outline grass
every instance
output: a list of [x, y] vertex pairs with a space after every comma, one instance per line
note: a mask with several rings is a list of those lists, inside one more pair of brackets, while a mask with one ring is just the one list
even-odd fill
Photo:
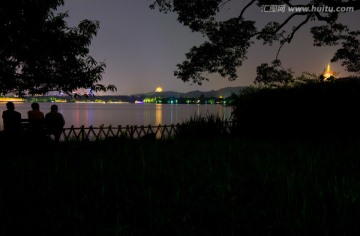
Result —
[[0, 157], [0, 235], [38, 234], [49, 235], [260, 235], [305, 235], [310, 233], [320, 235], [352, 235], [360, 232], [360, 171], [360, 146], [358, 141], [320, 141], [316, 142], [296, 141], [279, 142], [274, 140], [255, 140], [226, 137], [213, 138], [195, 138], [164, 140], [139, 141], [124, 139], [111, 139], [102, 141], [83, 143], [70, 142], [42, 147], [26, 147], [12, 149], [12, 155]]
[[206, 116], [200, 115], [191, 116], [187, 121], [183, 122], [179, 128], [176, 138], [184, 138], [186, 139], [190, 137], [195, 139], [198, 138], [200, 139], [205, 138], [209, 138], [224, 137], [228, 136], [230, 132], [227, 129], [226, 125], [230, 125], [229, 121], [225, 120], [218, 115], [210, 114], [206, 114]]

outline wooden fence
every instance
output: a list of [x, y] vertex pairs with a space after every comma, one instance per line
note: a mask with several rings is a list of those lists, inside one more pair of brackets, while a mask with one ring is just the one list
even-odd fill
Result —
[[[181, 127], [181, 124], [172, 125], [144, 126], [122, 126], [114, 127], [110, 126], [106, 127], [103, 125], [99, 127], [93, 127], [91, 126], [87, 128], [83, 126], [76, 128], [73, 125], [69, 128], [64, 128], [60, 140], [63, 141], [83, 141], [87, 140], [91, 141], [95, 140], [99, 140], [111, 137], [125, 137], [133, 139], [139, 139], [149, 137], [159, 139], [165, 139], [173, 137], [178, 133]], [[222, 131], [226, 133], [230, 133], [232, 122], [224, 121], [221, 125]]]

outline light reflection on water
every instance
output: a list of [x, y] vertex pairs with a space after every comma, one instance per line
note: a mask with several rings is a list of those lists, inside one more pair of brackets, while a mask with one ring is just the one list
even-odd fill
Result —
[[[218, 105], [171, 104], [113, 104], [91, 103], [57, 103], [59, 110], [63, 115], [66, 122], [65, 127], [71, 127], [73, 124], [75, 128], [83, 125], [87, 127], [91, 125], [95, 127], [102, 125], [109, 126], [109, 125], [116, 126], [120, 125], [124, 126], [129, 125], [166, 125], [180, 123], [196, 115], [218, 114], [221, 118], [229, 119], [231, 115], [231, 108]], [[27, 111], [31, 110], [31, 103], [15, 103], [15, 109], [20, 112], [23, 118], [27, 118]], [[50, 108], [53, 103], [40, 103], [40, 110], [45, 114], [50, 111]], [[0, 105], [0, 114], [6, 109], [5, 102]], [[0, 130], [3, 126], [2, 120], [0, 123]]]

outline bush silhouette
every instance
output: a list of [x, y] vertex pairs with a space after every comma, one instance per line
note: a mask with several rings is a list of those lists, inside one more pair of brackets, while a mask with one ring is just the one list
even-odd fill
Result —
[[360, 108], [360, 78], [343, 78], [338, 80], [301, 85], [289, 88], [265, 89], [255, 90], [249, 93], [239, 95], [233, 114], [237, 125], [237, 132], [241, 135], [279, 137], [307, 137], [320, 138], [330, 136], [340, 136], [351, 137], [358, 136], [360, 129], [359, 123], [360, 119], [357, 109]]
[[182, 123], [179, 127], [176, 137], [189, 138], [207, 138], [220, 137], [228, 134], [226, 131], [225, 122], [222, 118], [216, 115], [208, 114], [204, 116], [199, 115], [190, 117], [190, 119]]

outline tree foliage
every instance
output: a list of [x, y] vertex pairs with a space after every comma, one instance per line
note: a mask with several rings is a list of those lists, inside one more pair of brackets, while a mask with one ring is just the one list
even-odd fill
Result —
[[324, 46], [326, 45], [333, 46], [337, 45], [341, 43], [341, 47], [336, 52], [332, 59], [332, 62], [341, 61], [342, 66], [344, 66], [349, 72], [353, 72], [360, 73], [360, 30], [352, 31], [349, 30], [348, 27], [341, 24], [334, 23], [334, 24], [316, 27], [312, 27], [311, 31], [314, 37], [314, 45], [319, 46]]
[[[326, 6], [332, 9], [339, 7], [353, 7], [353, 11], [360, 10], [360, 1], [354, 0], [312, 0], [302, 1], [304, 4], [293, 4], [293, 0], [248, 0], [246, 5], [240, 10], [237, 16], [224, 20], [223, 17], [218, 17], [218, 14], [232, 2], [238, 0], [153, 0], [150, 8], [157, 8], [163, 12], [175, 12], [178, 16], [178, 21], [188, 27], [194, 32], [199, 32], [207, 39], [202, 45], [192, 47], [186, 55], [186, 60], [179, 65], [175, 75], [185, 82], [192, 81], [199, 84], [208, 79], [202, 75], [206, 72], [219, 73], [222, 77], [232, 80], [237, 78], [236, 70], [246, 58], [247, 51], [251, 45], [255, 40], [259, 40], [266, 44], [272, 45], [275, 41], [280, 43], [279, 51], [285, 43], [290, 43], [298, 30], [311, 21], [323, 22], [325, 24], [311, 29], [314, 39], [314, 45], [318, 46], [343, 44], [333, 57], [332, 61], [341, 61], [348, 71], [360, 73], [359, 59], [360, 55], [359, 47], [360, 43], [359, 39], [360, 31], [351, 31], [345, 26], [339, 23], [338, 17], [340, 12], [330, 12], [294, 11], [283, 22], [272, 21], [267, 23], [264, 27], [260, 28], [256, 27], [255, 21], [244, 17], [244, 13], [251, 7], [255, 6], [259, 7], [259, 11], [266, 5], [283, 5], [287, 7], [319, 7]], [[292, 23], [295, 17], [303, 19], [298, 22]], [[257, 69], [270, 68], [264, 64]], [[290, 31], [285, 30], [292, 26]]]
[[76, 27], [69, 27], [66, 22], [69, 13], [57, 13], [57, 8], [65, 3], [63, 0], [49, 0], [45, 1], [35, 0], [14, 0], [12, 1], [1, 1], [0, 8], [0, 93], [4, 94], [12, 92], [21, 95], [26, 93], [33, 94], [43, 94], [52, 90], [70, 93], [74, 90], [81, 88], [91, 88], [96, 91], [109, 89], [113, 90], [117, 89], [112, 85], [106, 87], [99, 83], [105, 68], [105, 64], [97, 61], [89, 55], [89, 48], [92, 39], [96, 34], [99, 27], [99, 21], [82, 20]]
[[[357, 77], [352, 77], [342, 78], [324, 83], [319, 81], [319, 77], [304, 73], [294, 86], [285, 86], [275, 89], [268, 87], [259, 88], [254, 86], [249, 86], [246, 92], [239, 94], [232, 104], [234, 107], [233, 116], [238, 134], [258, 138], [268, 137], [285, 139], [298, 138], [304, 138], [307, 140], [316, 139], [320, 140], [324, 138], [354, 138], [358, 141], [360, 130], [358, 123], [360, 116], [356, 108], [360, 106], [360, 79]], [[301, 84], [301, 80], [307, 80], [309, 81]]]
[[268, 85], [269, 84], [288, 84], [292, 82], [293, 82], [293, 72], [289, 69], [285, 69], [281, 66], [281, 62], [279, 60], [275, 60], [272, 62], [272, 66], [270, 66], [266, 63], [264, 63], [257, 67], [257, 76], [255, 79], [255, 83]]

